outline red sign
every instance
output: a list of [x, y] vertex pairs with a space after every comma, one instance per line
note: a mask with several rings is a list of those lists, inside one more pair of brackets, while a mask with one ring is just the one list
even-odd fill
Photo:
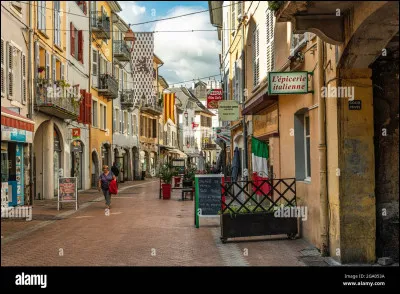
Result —
[[223, 100], [223, 93], [222, 89], [212, 89], [207, 96], [207, 108], [210, 109], [218, 109], [218, 101]]
[[198, 124], [193, 122], [192, 125], [192, 129], [196, 128], [200, 125]]
[[73, 128], [72, 131], [72, 135], [73, 139], [79, 139], [80, 137], [80, 128]]

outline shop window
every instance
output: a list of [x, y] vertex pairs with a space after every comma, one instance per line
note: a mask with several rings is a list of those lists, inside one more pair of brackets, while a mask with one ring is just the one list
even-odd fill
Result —
[[300, 110], [295, 114], [294, 125], [295, 147], [295, 164], [296, 180], [301, 181], [311, 181], [311, 171], [310, 148], [311, 139], [310, 126], [310, 118], [306, 110]]

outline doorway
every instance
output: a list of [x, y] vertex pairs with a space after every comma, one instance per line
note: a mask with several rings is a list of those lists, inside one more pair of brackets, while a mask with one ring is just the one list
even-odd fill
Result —
[[83, 161], [83, 144], [81, 141], [77, 140], [72, 142], [71, 147], [71, 176], [77, 178], [77, 189], [82, 191], [83, 187], [82, 183], [83, 181], [83, 167], [82, 169]]

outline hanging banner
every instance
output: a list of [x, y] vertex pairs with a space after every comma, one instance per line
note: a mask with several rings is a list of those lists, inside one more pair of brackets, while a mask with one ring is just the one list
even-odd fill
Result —
[[269, 72], [268, 79], [268, 91], [269, 95], [290, 94], [303, 94], [308, 93], [308, 72], [302, 71], [300, 72]]
[[218, 102], [222, 100], [223, 100], [223, 93], [222, 89], [212, 89], [208, 92], [207, 97], [207, 108], [210, 109], [218, 109]]
[[223, 101], [219, 101], [218, 107], [219, 111], [219, 119], [222, 121], [235, 121], [239, 119], [239, 105], [237, 101], [233, 100], [221, 100]]

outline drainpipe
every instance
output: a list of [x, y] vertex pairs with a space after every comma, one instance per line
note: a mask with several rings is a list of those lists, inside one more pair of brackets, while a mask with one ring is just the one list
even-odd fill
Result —
[[[32, 93], [33, 86], [32, 85], [32, 64], [31, 59], [32, 61], [32, 20], [31, 3], [29, 0], [28, 3], [29, 25], [28, 32], [28, 88], [29, 110], [28, 108], [29, 114], [29, 118], [33, 121], [34, 107], [34, 96]], [[32, 140], [30, 151], [30, 180], [29, 184], [30, 188], [30, 196], [29, 205], [33, 205], [33, 200], [35, 196], [33, 192], [34, 183], [33, 179], [34, 173], [33, 169], [34, 167], [33, 163], [34, 163], [33, 141]]]
[[[245, 22], [246, 21], [242, 20], [242, 87], [241, 91], [242, 101], [242, 112], [245, 107], [245, 101], [244, 92], [245, 86], [244, 88], [245, 82], [245, 51], [244, 34], [245, 30], [244, 29]], [[248, 180], [248, 144], [247, 131], [246, 116], [242, 114], [243, 118], [243, 126], [244, 146], [244, 154], [243, 169], [247, 171], [247, 175], [243, 177], [246, 182]]]
[[325, 119], [326, 115], [326, 106], [324, 97], [322, 97], [320, 89], [324, 84], [324, 71], [323, 67], [324, 59], [323, 53], [324, 47], [323, 41], [318, 37], [317, 42], [318, 66], [317, 84], [318, 86], [316, 93], [318, 98], [319, 104], [318, 110], [319, 122], [319, 162], [320, 168], [319, 172], [320, 176], [320, 222], [321, 252], [323, 256], [329, 256], [328, 212], [328, 204], [327, 181], [327, 158], [326, 135], [326, 123]]

